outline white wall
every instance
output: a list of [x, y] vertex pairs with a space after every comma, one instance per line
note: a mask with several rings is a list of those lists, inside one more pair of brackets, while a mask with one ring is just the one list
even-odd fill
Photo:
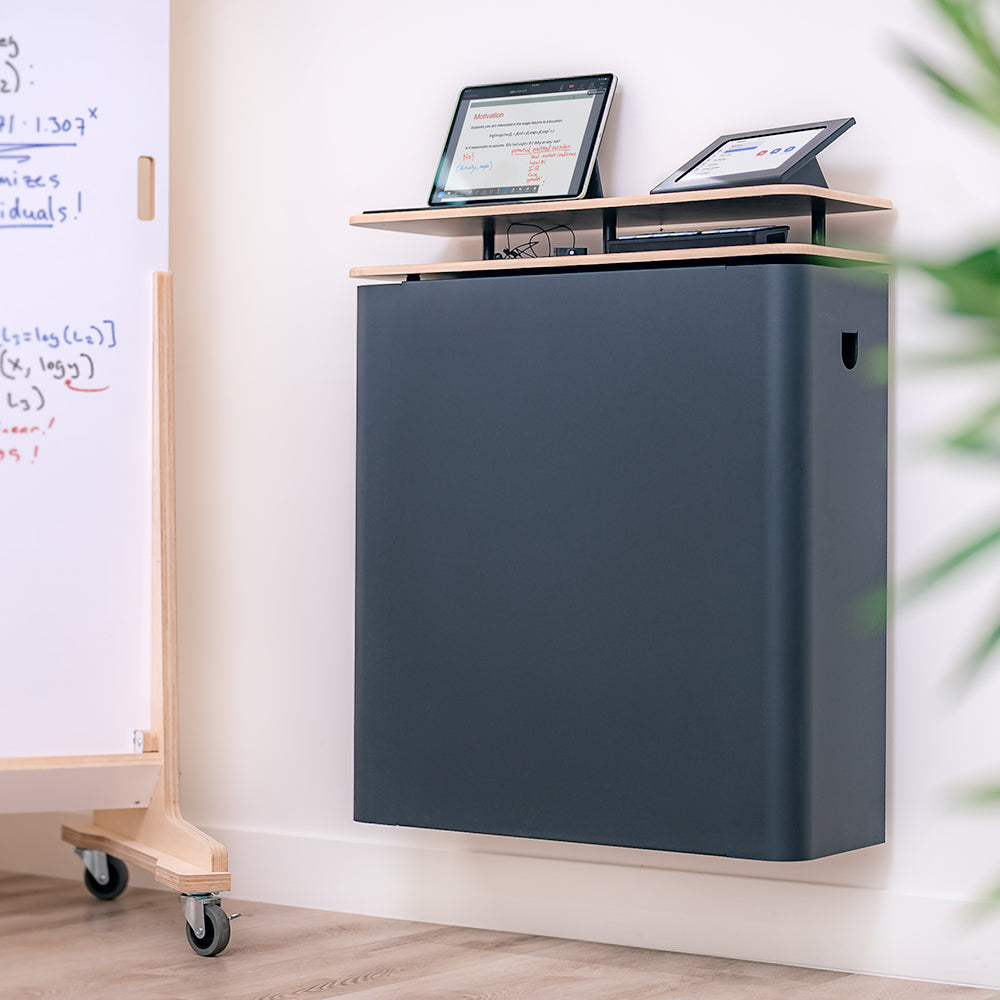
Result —
[[[173, 0], [172, 259], [176, 285], [184, 814], [230, 845], [235, 895], [330, 908], [775, 961], [1000, 986], [997, 922], [970, 926], [964, 906], [1000, 875], [1000, 817], [951, 809], [949, 789], [1000, 766], [995, 720], [1000, 669], [962, 700], [949, 696], [945, 679], [978, 622], [993, 610], [986, 574], [909, 609], [895, 623], [891, 680], [889, 846], [793, 865], [363, 826], [351, 820], [353, 612], [354, 284], [346, 275], [351, 264], [460, 258], [476, 251], [467, 244], [347, 229], [347, 216], [363, 209], [424, 203], [456, 96], [469, 83], [612, 70], [621, 82], [600, 162], [607, 194], [643, 193], [718, 133], [852, 115], [859, 123], [821, 157], [831, 186], [893, 198], [899, 211], [882, 223], [832, 219], [829, 241], [857, 245], [890, 239], [907, 251], [955, 247], [1000, 229], [1000, 142], [936, 99], [894, 55], [900, 38], [947, 53], [948, 37], [915, 0], [630, 0], [614, 5], [537, 0], [529, 9], [474, 5], [442, 10], [399, 0], [365, 4], [310, 0]], [[980, 387], [900, 372], [895, 405], [895, 562], [909, 570], [994, 506], [1000, 492], [990, 476], [926, 454], [923, 435], [962, 408]], [[899, 280], [894, 334], [904, 354], [949, 332], [918, 280]], [[5, 826], [10, 865], [76, 871], [65, 858], [39, 854], [30, 819]]]

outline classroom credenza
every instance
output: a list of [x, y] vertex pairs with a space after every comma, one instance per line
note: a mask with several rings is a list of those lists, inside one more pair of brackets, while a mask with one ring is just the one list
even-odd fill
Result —
[[653, 259], [619, 265], [604, 255], [568, 265], [441, 280], [362, 286], [358, 314], [357, 609], [355, 816], [359, 821], [780, 861], [805, 860], [881, 843], [885, 834], [885, 628], [866, 619], [862, 608], [886, 577], [887, 389], [874, 377], [887, 340], [887, 276], [876, 267], [832, 267], [822, 248], [793, 244], [794, 252]]

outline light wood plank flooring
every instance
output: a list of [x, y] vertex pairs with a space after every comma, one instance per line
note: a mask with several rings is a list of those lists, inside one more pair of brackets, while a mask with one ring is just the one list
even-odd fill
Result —
[[379, 919], [226, 899], [225, 910], [244, 914], [232, 924], [232, 942], [224, 955], [211, 959], [196, 957], [185, 942], [183, 920], [175, 894], [131, 887], [115, 902], [99, 902], [91, 897], [80, 882], [0, 872], [0, 1000], [320, 1000], [355, 996], [372, 1000], [678, 1000], [1000, 1000], [1000, 991], [920, 983], [536, 937]]

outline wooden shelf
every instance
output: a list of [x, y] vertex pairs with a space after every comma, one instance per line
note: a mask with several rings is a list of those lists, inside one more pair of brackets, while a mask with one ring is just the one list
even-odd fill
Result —
[[0, 759], [0, 812], [30, 812], [136, 808], [148, 806], [162, 771], [163, 759], [160, 753], [139, 754], [10, 758]]
[[883, 254], [808, 244], [763, 244], [759, 245], [607, 254], [592, 254], [568, 257], [548, 257], [413, 264], [365, 266], [352, 268], [349, 273], [354, 278], [390, 280], [400, 280], [412, 277], [428, 277], [437, 278], [533, 271], [576, 271], [598, 267], [602, 268], [643, 265], [658, 266], [702, 261], [714, 263], [776, 260], [817, 263], [841, 266], [862, 265], [887, 265], [890, 259]]
[[616, 212], [618, 229], [683, 224], [808, 216], [816, 209], [835, 214], [892, 210], [892, 201], [813, 186], [793, 185], [763, 185], [688, 192], [539, 203], [396, 210], [364, 213], [352, 216], [349, 223], [354, 227], [450, 237], [481, 236], [486, 222], [492, 221], [498, 235], [512, 222], [535, 222], [549, 226], [564, 224], [581, 229], [601, 229], [606, 211]]

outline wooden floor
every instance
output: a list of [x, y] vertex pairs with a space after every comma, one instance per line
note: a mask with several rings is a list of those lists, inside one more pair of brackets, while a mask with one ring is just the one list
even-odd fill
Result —
[[131, 887], [115, 902], [98, 902], [78, 882], [0, 872], [0, 999], [93, 1000], [320, 1000], [355, 996], [373, 1000], [708, 1000], [1000, 1000], [1000, 991], [929, 984], [535, 937], [354, 916], [266, 904], [226, 901], [226, 911], [244, 914], [232, 924], [232, 943], [223, 955], [210, 959], [196, 957], [185, 942], [183, 920], [175, 894]]

